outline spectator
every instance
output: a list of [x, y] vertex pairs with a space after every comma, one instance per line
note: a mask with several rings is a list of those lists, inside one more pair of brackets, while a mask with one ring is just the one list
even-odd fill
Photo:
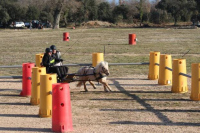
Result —
[[32, 28], [32, 21], [30, 21], [29, 26], [30, 31]]

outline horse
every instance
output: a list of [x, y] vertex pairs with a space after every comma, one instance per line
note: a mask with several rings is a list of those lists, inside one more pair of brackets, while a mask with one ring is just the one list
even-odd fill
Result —
[[112, 91], [111, 87], [108, 84], [107, 79], [106, 81], [106, 76], [108, 76], [110, 74], [108, 66], [108, 62], [103, 61], [101, 62], [95, 67], [88, 67], [90, 66], [82, 67], [80, 68], [77, 73], [77, 76], [79, 80], [78, 81], [77, 87], [81, 87], [83, 83], [85, 92], [89, 91], [88, 90], [86, 87], [86, 82], [89, 81], [89, 83], [94, 87], [92, 88], [96, 89], [96, 87], [92, 81], [96, 81], [101, 83], [103, 85], [104, 89], [105, 92]]

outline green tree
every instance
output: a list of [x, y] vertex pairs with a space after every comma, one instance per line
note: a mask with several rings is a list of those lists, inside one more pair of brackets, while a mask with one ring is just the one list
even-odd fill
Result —
[[22, 7], [21, 7], [17, 4], [9, 4], [8, 8], [7, 6], [7, 11], [10, 17], [10, 21], [21, 21], [25, 19], [26, 15], [26, 8]]
[[164, 22], [169, 22], [171, 20], [171, 16], [164, 10], [156, 9], [152, 9], [150, 13], [150, 22], [157, 24], [166, 23]]
[[73, 22], [76, 27], [76, 25], [77, 21], [82, 20], [83, 20], [83, 19], [82, 15], [81, 17], [77, 14], [81, 13], [79, 12], [81, 5], [81, 3], [75, 0], [73, 1], [71, 0], [69, 4], [67, 6], [66, 12], [64, 13], [64, 17], [66, 16], [68, 18], [64, 18], [65, 24], [66, 23]]
[[113, 16], [114, 22], [122, 21], [128, 18], [127, 16], [128, 12], [128, 7], [125, 5], [119, 5], [121, 6], [116, 6], [113, 10]]
[[98, 19], [102, 21], [107, 21], [111, 22], [112, 20], [112, 15], [111, 8], [108, 2], [103, 2], [99, 4], [98, 9]]
[[25, 17], [26, 9], [21, 7], [20, 6], [17, 2], [17, 0], [0, 0], [0, 22], [5, 23], [3, 24], [8, 26], [12, 21], [20, 20], [19, 21], [24, 19]]
[[184, 16], [188, 14], [188, 13], [192, 13], [195, 10], [196, 6], [196, 2], [193, 0], [175, 0], [177, 1], [171, 0], [161, 0], [156, 6], [156, 8], [160, 9], [165, 10], [169, 13], [171, 14], [174, 19], [174, 25], [176, 25], [179, 19]]
[[40, 20], [43, 22], [47, 22], [48, 21], [52, 23], [54, 18], [53, 17], [52, 13], [50, 12], [48, 12], [44, 10], [40, 13], [39, 21]]
[[98, 7], [96, 1], [97, 0], [89, 0], [89, 8], [88, 6], [89, 14], [89, 20], [97, 20], [98, 18]]
[[98, 17], [98, 8], [96, 0], [76, 0], [78, 1], [82, 4], [81, 5], [79, 9], [78, 10], [77, 15], [81, 18], [78, 20], [82, 21], [82, 19], [86, 22], [90, 20], [96, 20]]
[[140, 0], [139, 8], [137, 9], [139, 9], [140, 17], [140, 27], [142, 23], [143, 13], [143, 1], [145, 0]]
[[36, 20], [34, 19], [38, 20], [39, 18], [40, 13], [38, 9], [34, 6], [29, 6], [26, 14], [27, 19], [32, 20]]
[[199, 13], [200, 11], [200, 0], [195, 0], [197, 4], [197, 9]]
[[0, 22], [3, 23], [8, 23], [8, 22], [10, 19], [10, 17], [6, 10], [4, 9], [0, 6]]
[[149, 16], [150, 16], [151, 5], [149, 1], [150, 0], [139, 0], [139, 1], [136, 7], [139, 13], [140, 26], [141, 26], [143, 21], [145, 21], [149, 22], [149, 18], [150, 20]]

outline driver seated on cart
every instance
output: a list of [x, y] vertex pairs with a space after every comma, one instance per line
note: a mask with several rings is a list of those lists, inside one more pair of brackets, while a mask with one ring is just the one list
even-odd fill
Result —
[[46, 73], [51, 73], [51, 71], [50, 67], [54, 66], [55, 62], [55, 60], [52, 56], [52, 49], [48, 48], [46, 48], [45, 51], [44, 55], [42, 59], [42, 66], [46, 67]]
[[55, 62], [54, 66], [61, 66], [63, 61], [63, 59], [61, 59], [61, 55], [60, 51], [57, 50], [55, 45], [51, 45], [50, 48], [51, 50], [52, 48], [52, 56], [55, 60]]
[[46, 72], [47, 74], [52, 73], [56, 73], [57, 75], [57, 80], [58, 82], [62, 82], [63, 80], [66, 76], [68, 72], [68, 68], [64, 66], [54, 66], [56, 62], [54, 61], [56, 60], [54, 56], [52, 56], [52, 49], [50, 48], [46, 48], [45, 53], [42, 60], [42, 66], [46, 67]]

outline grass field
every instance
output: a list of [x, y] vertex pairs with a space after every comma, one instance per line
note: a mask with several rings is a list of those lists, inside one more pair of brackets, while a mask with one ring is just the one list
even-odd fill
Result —
[[[106, 49], [105, 60], [111, 63], [128, 63], [145, 62], [149, 62], [149, 51], [159, 51], [163, 54], [171, 54], [173, 59], [181, 58], [185, 58], [187, 61], [187, 70], [189, 74], [190, 72], [191, 63], [198, 63], [200, 54], [199, 53], [200, 35], [199, 37], [200, 29], [194, 29], [152, 28], [95, 28], [93, 29], [77, 29], [73, 30], [71, 29], [49, 30], [0, 30], [1, 59], [0, 62], [1, 65], [20, 65], [26, 62], [35, 62], [35, 54], [44, 52], [45, 48], [51, 45], [56, 45], [58, 49], [62, 52], [62, 57], [64, 60], [64, 64], [73, 63], [92, 63], [92, 52], [104, 52], [104, 45]], [[111, 76], [121, 75], [144, 74], [148, 74], [148, 66], [140, 66], [110, 66]], [[21, 69], [1, 69], [1, 75], [17, 75], [21, 74]], [[128, 45], [128, 34], [135, 33], [138, 40], [137, 45], [134, 46]], [[63, 42], [62, 37], [63, 32], [70, 32], [70, 42]], [[78, 68], [74, 67], [75, 68], [70, 68], [70, 72], [76, 72]], [[189, 49], [190, 51], [188, 54], [182, 57]]]
[[[200, 129], [200, 115], [199, 102], [190, 100], [191, 84], [191, 79], [188, 78], [188, 93], [171, 93], [171, 86], [166, 86], [158, 85], [158, 80], [147, 80], [148, 70], [148, 65], [136, 66], [110, 66], [110, 70], [111, 76], [108, 77], [108, 81], [113, 90], [112, 92], [108, 93], [103, 92], [103, 87], [96, 82], [97, 89], [93, 90], [91, 86], [87, 85], [89, 92], [82, 92], [83, 88], [76, 88], [76, 82], [70, 83], [70, 91], [73, 123], [74, 133], [130, 133], [134, 132], [141, 133], [147, 132], [148, 133], [197, 133]], [[96, 28], [94, 29], [84, 29], [36, 30], [0, 30], [1, 58], [0, 65], [20, 65], [25, 62], [35, 62], [35, 54], [44, 52], [45, 48], [53, 44], [62, 52], [62, 57], [64, 60], [64, 64], [73, 63], [92, 63], [92, 52], [104, 52], [104, 45], [106, 48], [105, 60], [111, 63], [126, 63], [149, 62], [149, 51], [159, 51], [163, 54], [171, 54], [173, 59], [184, 58], [187, 60], [187, 73], [191, 74], [191, 63], [199, 63], [199, 46], [200, 42], [199, 29], [149, 28]], [[22, 87], [21, 79], [14, 80], [8, 79], [0, 79], [0, 115], [1, 119], [0, 126], [0, 132], [6, 133], [14, 132], [20, 133], [51, 132], [51, 118], [39, 118], [38, 114], [39, 106], [30, 106], [30, 98], [24, 97], [18, 97]], [[21, 75], [21, 69], [14, 68], [12, 69], [0, 69], [0, 75]], [[128, 33], [136, 33], [138, 41], [136, 46], [128, 45]], [[71, 38], [69, 42], [62, 42], [62, 36], [63, 32], [69, 32]], [[75, 72], [79, 69], [76, 67], [70, 67], [70, 72]], [[182, 57], [188, 50], [189, 53]]]

